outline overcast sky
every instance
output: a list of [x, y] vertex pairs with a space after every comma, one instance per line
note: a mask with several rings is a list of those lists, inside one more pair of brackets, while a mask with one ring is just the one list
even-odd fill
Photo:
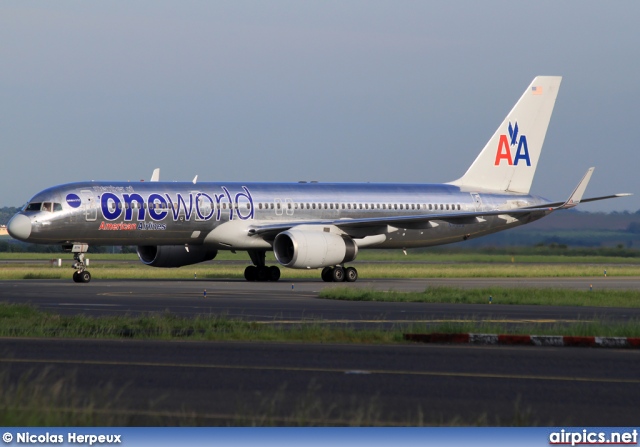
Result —
[[0, 206], [19, 206], [40, 190], [56, 184], [84, 180], [148, 180], [154, 167], [160, 167], [162, 180], [191, 180], [197, 173], [200, 181], [298, 181], [445, 182], [460, 178], [535, 75], [560, 75], [564, 77], [531, 192], [557, 201], [567, 197], [589, 166], [597, 166], [586, 196], [633, 192], [635, 197], [582, 205], [581, 210], [600, 211], [640, 209], [639, 167], [640, 157], [640, 2], [562, 1], [277, 1], [11, 1], [0, 2]]

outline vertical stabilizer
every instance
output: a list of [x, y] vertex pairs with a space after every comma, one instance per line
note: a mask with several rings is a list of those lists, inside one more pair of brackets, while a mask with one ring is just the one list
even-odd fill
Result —
[[562, 78], [558, 76], [538, 76], [533, 81], [501, 124], [462, 178], [450, 183], [469, 189], [528, 193], [531, 186]]

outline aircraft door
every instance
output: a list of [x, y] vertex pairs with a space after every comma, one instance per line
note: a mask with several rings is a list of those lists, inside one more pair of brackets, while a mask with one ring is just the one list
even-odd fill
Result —
[[98, 205], [92, 191], [88, 190], [82, 190], [81, 193], [82, 205], [86, 221], [95, 221], [97, 218], [97, 209]]
[[286, 198], [285, 201], [285, 207], [286, 213], [288, 216], [292, 216], [294, 213], [294, 207], [293, 200], [290, 198]]
[[276, 198], [275, 200], [274, 198], [275, 206], [275, 214], [279, 216], [282, 216], [283, 214], [283, 210], [282, 201], [280, 198]]
[[470, 193], [474, 201], [476, 211], [483, 211], [483, 205], [482, 200], [479, 194], [477, 193]]

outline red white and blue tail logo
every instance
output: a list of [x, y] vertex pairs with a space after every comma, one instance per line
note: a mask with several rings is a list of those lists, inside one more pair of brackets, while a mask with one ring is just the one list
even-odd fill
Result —
[[495, 166], [499, 166], [503, 161], [510, 165], [517, 165], [522, 161], [526, 162], [526, 166], [531, 166], [531, 162], [528, 147], [526, 135], [519, 135], [518, 123], [516, 122], [514, 126], [510, 121], [508, 127], [509, 137], [505, 134], [500, 135], [495, 160]]

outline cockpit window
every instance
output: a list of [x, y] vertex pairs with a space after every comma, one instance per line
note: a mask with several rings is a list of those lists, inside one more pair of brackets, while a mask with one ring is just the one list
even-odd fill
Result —
[[39, 202], [33, 202], [28, 204], [24, 207], [24, 211], [32, 211], [30, 212], [40, 211], [55, 212], [63, 210], [62, 205], [59, 203], [43, 202], [45, 203]]
[[42, 203], [38, 202], [34, 202], [26, 205], [24, 211], [40, 211], [42, 206]]

